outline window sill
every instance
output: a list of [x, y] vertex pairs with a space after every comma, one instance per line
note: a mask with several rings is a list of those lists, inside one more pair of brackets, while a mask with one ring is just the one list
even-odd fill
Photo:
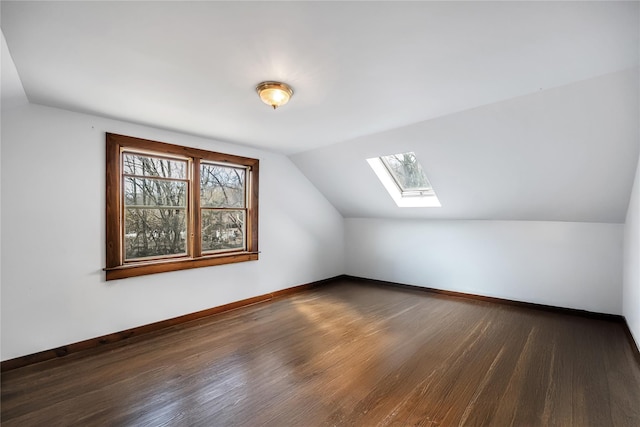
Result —
[[142, 263], [130, 264], [115, 267], [105, 268], [106, 276], [106, 281], [151, 274], [173, 271], [227, 264], [249, 261], [259, 260], [259, 252], [239, 252], [239, 253], [205, 256], [197, 258], [186, 258], [156, 261], [151, 261]]

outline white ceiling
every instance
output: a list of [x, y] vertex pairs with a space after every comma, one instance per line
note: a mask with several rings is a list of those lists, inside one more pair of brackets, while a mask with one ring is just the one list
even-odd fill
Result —
[[[29, 101], [262, 148], [287, 154], [345, 217], [440, 218], [623, 222], [638, 157], [640, 125], [639, 117], [640, 10], [638, 2], [93, 2], [1, 2], [1, 28]], [[415, 150], [444, 207], [398, 209], [366, 163], [365, 158]], [[258, 82], [272, 79], [286, 81], [296, 90], [292, 102], [274, 112], [261, 103], [253, 89]]]
[[[260, 147], [288, 154], [300, 152], [632, 67], [638, 64], [638, 4], [603, 2], [139, 2], [2, 2], [2, 29], [30, 102], [101, 115], [207, 137]], [[294, 86], [295, 94], [290, 104], [274, 112], [260, 102], [253, 89], [260, 80], [282, 80]]]

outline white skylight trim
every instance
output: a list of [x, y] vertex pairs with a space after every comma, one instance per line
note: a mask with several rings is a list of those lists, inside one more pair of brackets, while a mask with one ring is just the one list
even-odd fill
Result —
[[442, 207], [433, 189], [428, 192], [423, 192], [419, 194], [404, 195], [394, 179], [389, 172], [380, 157], [366, 159], [367, 161], [398, 207]]

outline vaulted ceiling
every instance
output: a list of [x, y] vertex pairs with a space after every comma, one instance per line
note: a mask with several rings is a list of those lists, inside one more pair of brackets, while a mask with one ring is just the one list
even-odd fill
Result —
[[[289, 156], [345, 217], [508, 219], [623, 222], [638, 156], [639, 134], [638, 83], [640, 16], [639, 2], [90, 2], [1, 2], [1, 28], [30, 102], [105, 116], [280, 152]], [[397, 209], [368, 166], [365, 158], [415, 150], [444, 207], [440, 208]], [[288, 82], [296, 91], [290, 103], [274, 112], [259, 101], [254, 89], [258, 82], [273, 79]]]

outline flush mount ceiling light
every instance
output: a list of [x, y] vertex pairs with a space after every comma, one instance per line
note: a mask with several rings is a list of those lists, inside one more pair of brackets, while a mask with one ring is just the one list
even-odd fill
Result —
[[261, 100], [266, 104], [272, 107], [275, 109], [287, 103], [293, 94], [293, 90], [290, 86], [284, 83], [272, 81], [266, 81], [259, 84], [256, 88], [256, 90], [259, 95]]

